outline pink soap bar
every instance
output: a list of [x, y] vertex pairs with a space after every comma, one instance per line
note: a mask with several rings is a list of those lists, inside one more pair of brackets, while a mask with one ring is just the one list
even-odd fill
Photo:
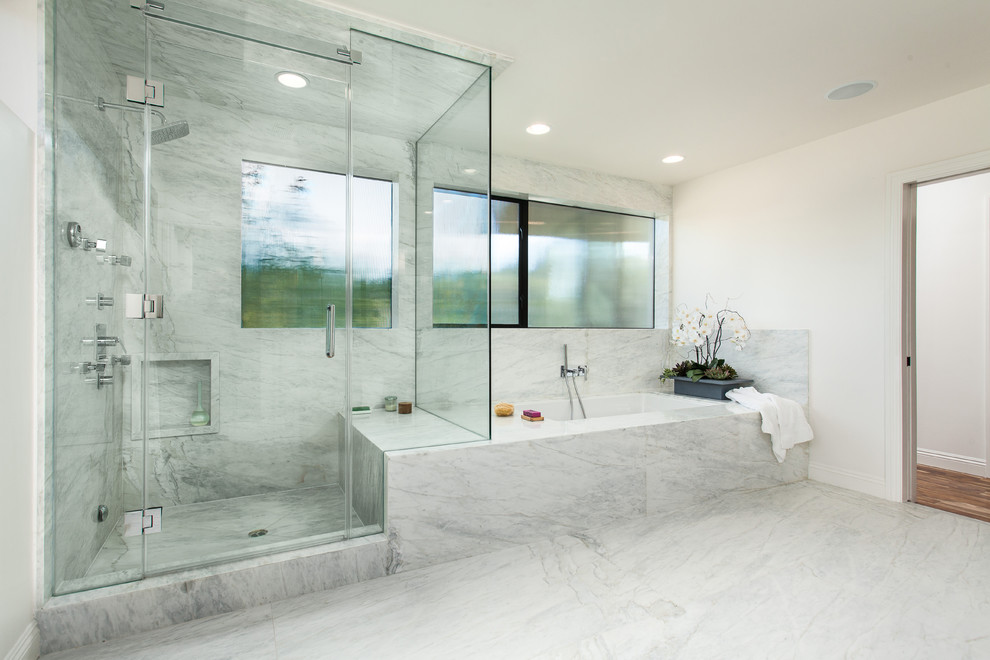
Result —
[[522, 414], [528, 417], [540, 417], [542, 416], [541, 412], [533, 410], [524, 410]]

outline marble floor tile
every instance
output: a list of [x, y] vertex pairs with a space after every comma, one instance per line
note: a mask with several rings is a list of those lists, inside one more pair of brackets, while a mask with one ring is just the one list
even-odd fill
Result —
[[[243, 627], [245, 638], [273, 627], [276, 649], [259, 643], [247, 657], [290, 659], [323, 658], [964, 658], [990, 657], [990, 524], [911, 504], [894, 503], [808, 481], [754, 491], [736, 492], [675, 512], [607, 525], [587, 532], [516, 547], [273, 603], [268, 621], [256, 609]], [[218, 639], [240, 624], [228, 617], [216, 617], [145, 635], [50, 656], [46, 659], [153, 657], [134, 655], [138, 638], [162, 640], [158, 657], [227, 657], [211, 653]]]
[[[338, 485], [297, 489], [194, 504], [164, 507], [162, 533], [144, 536], [148, 547], [148, 573], [155, 573], [265, 552], [269, 553], [281, 550], [308, 537], [341, 532], [344, 528], [344, 495]], [[121, 537], [119, 531], [109, 537], [86, 574], [94, 576], [140, 566], [142, 536]], [[264, 536], [248, 537], [248, 533], [258, 529], [268, 530]], [[354, 527], [363, 525], [355, 514]]]
[[275, 638], [269, 605], [203, 619], [101, 644], [97, 644], [42, 656], [47, 660], [93, 660], [111, 658], [125, 660], [186, 660], [193, 658], [216, 660], [262, 660], [276, 657]]

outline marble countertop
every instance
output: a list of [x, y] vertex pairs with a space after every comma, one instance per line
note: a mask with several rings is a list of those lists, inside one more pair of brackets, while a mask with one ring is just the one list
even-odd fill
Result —
[[484, 441], [487, 439], [423, 410], [414, 407], [411, 414], [400, 414], [396, 412], [387, 412], [382, 409], [373, 409], [370, 414], [352, 416], [353, 427], [383, 451], [388, 452]]

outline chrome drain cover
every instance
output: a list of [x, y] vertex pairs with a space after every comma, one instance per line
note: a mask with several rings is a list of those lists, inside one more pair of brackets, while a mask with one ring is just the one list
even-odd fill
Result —
[[266, 535], [269, 531], [266, 529], [257, 529], [248, 533], [248, 537], [260, 537]]

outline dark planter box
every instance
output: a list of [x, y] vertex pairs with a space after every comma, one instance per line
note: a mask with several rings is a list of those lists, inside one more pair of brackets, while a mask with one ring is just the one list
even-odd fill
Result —
[[683, 395], [714, 399], [726, 399], [725, 393], [735, 388], [751, 386], [754, 381], [745, 379], [723, 380], [701, 379], [695, 382], [686, 377], [674, 377], [674, 393]]

